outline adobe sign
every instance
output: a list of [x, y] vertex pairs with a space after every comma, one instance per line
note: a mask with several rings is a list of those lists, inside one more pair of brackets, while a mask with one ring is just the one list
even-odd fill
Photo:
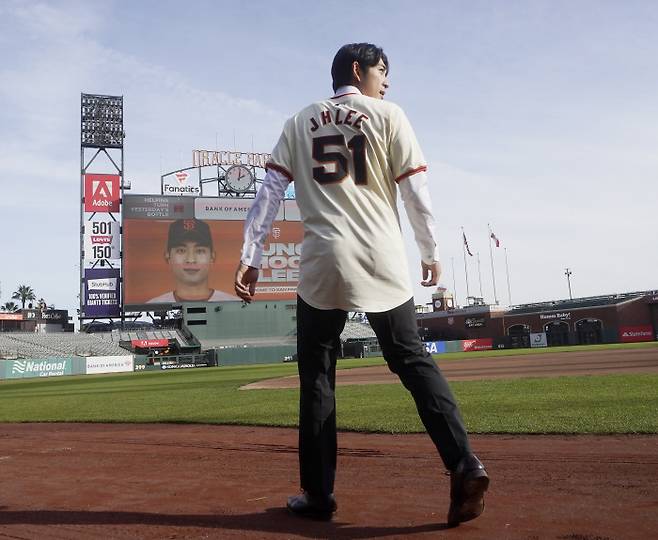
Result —
[[169, 346], [169, 339], [132, 339], [130, 344], [134, 347], [143, 348], [163, 348]]
[[120, 192], [120, 176], [107, 174], [86, 174], [84, 177], [84, 208], [85, 212], [119, 212]]

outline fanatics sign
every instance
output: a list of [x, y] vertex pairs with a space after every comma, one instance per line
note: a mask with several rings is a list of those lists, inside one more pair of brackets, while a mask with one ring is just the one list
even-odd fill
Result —
[[162, 195], [183, 196], [199, 196], [201, 192], [199, 185], [199, 179], [198, 175], [195, 177], [186, 171], [178, 171], [162, 177]]
[[120, 176], [107, 174], [86, 174], [84, 177], [84, 208], [85, 212], [101, 212], [110, 213], [119, 212], [120, 198]]

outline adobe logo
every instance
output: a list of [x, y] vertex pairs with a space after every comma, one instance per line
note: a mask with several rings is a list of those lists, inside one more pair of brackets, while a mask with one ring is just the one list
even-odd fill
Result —
[[120, 179], [119, 175], [99, 174], [86, 174], [84, 180], [84, 196], [85, 200], [84, 207], [84, 212], [103, 212], [108, 213], [115, 212], [119, 212], [119, 201], [120, 197], [119, 188], [119, 183]]

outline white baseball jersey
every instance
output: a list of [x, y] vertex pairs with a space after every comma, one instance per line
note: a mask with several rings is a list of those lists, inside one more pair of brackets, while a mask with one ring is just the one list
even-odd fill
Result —
[[311, 306], [321, 309], [341, 309], [349, 311], [382, 312], [398, 306], [411, 298], [412, 292], [396, 206], [397, 182], [426, 169], [424, 158], [412, 128], [401, 108], [389, 102], [364, 96], [356, 92], [348, 92], [310, 105], [287, 121], [267, 167], [282, 173], [295, 182], [296, 197], [304, 227], [298, 294]]

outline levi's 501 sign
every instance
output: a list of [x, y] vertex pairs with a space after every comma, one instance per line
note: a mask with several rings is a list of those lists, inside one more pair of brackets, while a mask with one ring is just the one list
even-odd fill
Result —
[[86, 261], [95, 261], [103, 259], [120, 259], [119, 240], [119, 234], [120, 226], [118, 222], [112, 221], [91, 221], [85, 223], [84, 240], [84, 257]]
[[119, 175], [103, 174], [86, 174], [84, 177], [84, 212], [119, 212], [120, 196], [120, 179]]

